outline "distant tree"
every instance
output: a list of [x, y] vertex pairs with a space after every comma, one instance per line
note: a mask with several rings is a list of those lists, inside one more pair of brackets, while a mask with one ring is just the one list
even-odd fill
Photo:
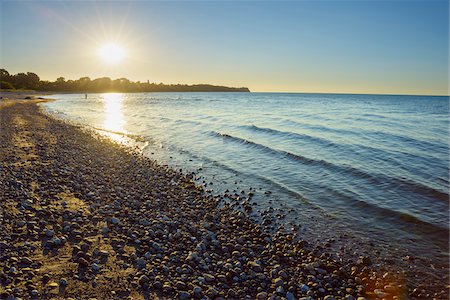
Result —
[[30, 72], [12, 75], [5, 69], [0, 69], [1, 88], [22, 88], [46, 91], [79, 92], [109, 92], [113, 91], [120, 92], [168, 92], [172, 91], [187, 92], [202, 91], [200, 92], [213, 91], [228, 91], [249, 92], [248, 88], [233, 88], [220, 86], [216, 86], [204, 84], [195, 85], [175, 84], [151, 83], [147, 80], [146, 82], [133, 82], [126, 78], [121, 78], [113, 80], [108, 77], [104, 77], [91, 80], [89, 77], [82, 77], [77, 80], [67, 80], [63, 77], [58, 77], [55, 82], [46, 81], [42, 81], [37, 74]]
[[38, 75], [34, 73], [30, 72], [27, 72], [27, 75], [26, 88], [31, 89], [37, 89], [39, 85], [40, 79]]
[[3, 89], [14, 89], [14, 86], [9, 82], [4, 81], [0, 81], [0, 88]]
[[6, 70], [4, 69], [0, 69], [0, 79], [5, 81], [9, 81], [10, 77], [10, 73]]

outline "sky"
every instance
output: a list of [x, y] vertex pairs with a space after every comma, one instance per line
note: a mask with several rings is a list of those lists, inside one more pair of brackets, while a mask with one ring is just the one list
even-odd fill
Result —
[[[1, 26], [0, 67], [14, 74], [21, 72], [35, 72], [44, 80], [53, 80], [61, 76], [71, 80], [86, 76], [93, 78], [108, 76], [114, 79], [124, 77], [134, 81], [193, 84], [204, 83], [240, 87], [249, 87], [251, 91], [270, 92], [308, 92], [449, 95], [449, 5], [447, 1], [368, 1], [188, 1], [1, 1]], [[107, 43], [114, 43], [124, 50], [124, 60], [113, 64], [105, 62], [99, 55], [99, 50]]]

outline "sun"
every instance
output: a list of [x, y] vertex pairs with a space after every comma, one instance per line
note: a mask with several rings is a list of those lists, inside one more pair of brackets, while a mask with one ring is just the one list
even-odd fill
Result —
[[125, 57], [125, 52], [123, 48], [117, 44], [113, 43], [109, 43], [104, 45], [100, 48], [98, 53], [101, 59], [107, 63], [110, 64], [116, 64], [122, 62]]

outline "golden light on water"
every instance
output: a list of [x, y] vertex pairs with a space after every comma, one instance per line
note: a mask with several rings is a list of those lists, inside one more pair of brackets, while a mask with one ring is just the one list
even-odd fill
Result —
[[103, 123], [103, 128], [108, 131], [107, 135], [116, 141], [120, 142], [124, 142], [124, 135], [125, 131], [124, 126], [125, 124], [123, 112], [123, 103], [124, 99], [123, 94], [119, 93], [106, 93], [102, 95], [103, 99], [105, 115], [105, 119]]

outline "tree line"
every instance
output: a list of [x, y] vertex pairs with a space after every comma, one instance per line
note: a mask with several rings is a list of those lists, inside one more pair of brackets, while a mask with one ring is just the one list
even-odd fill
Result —
[[88, 77], [82, 77], [77, 80], [67, 80], [63, 77], [58, 77], [55, 82], [41, 80], [37, 74], [30, 72], [24, 73], [20, 73], [13, 75], [4, 69], [0, 69], [0, 89], [27, 89], [39, 91], [54, 92], [78, 92], [82, 93], [109, 92], [249, 92], [249, 89], [245, 87], [238, 88], [203, 84], [188, 85], [184, 84], [170, 84], [143, 82], [138, 81], [134, 82], [126, 78], [113, 79], [106, 77], [91, 79]]

